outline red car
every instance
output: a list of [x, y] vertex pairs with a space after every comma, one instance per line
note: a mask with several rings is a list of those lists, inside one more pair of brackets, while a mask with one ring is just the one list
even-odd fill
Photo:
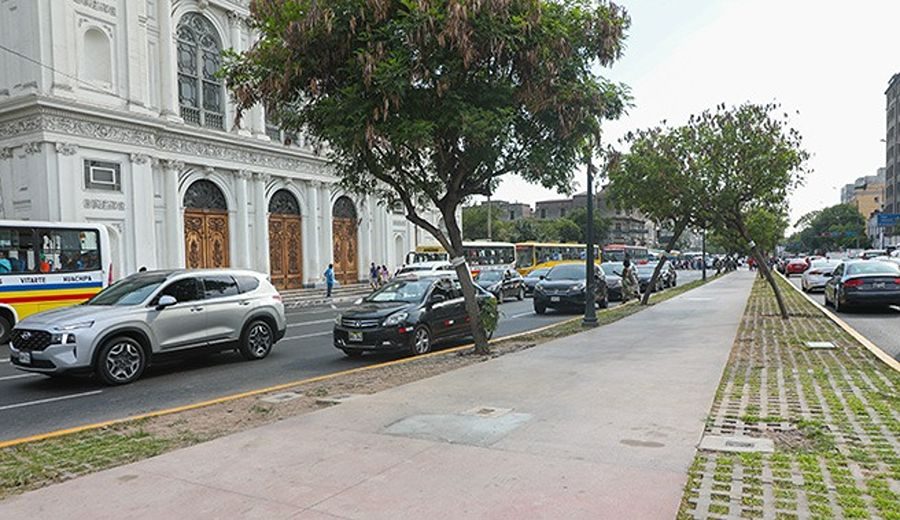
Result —
[[809, 267], [809, 265], [804, 258], [794, 258], [789, 261], [785, 267], [785, 273], [788, 277], [794, 274], [803, 274]]

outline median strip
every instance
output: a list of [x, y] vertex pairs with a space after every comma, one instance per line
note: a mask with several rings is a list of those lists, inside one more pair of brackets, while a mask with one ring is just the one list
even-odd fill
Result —
[[[0, 442], [0, 498], [78, 476], [273, 422], [284, 418], [308, 413], [324, 407], [318, 400], [329, 396], [353, 394], [371, 394], [503, 355], [534, 347], [542, 343], [582, 331], [580, 315], [533, 330], [494, 339], [492, 356], [470, 356], [471, 343], [414, 357], [408, 357], [269, 387], [142, 415]], [[598, 324], [604, 325], [634, 314], [646, 308], [630, 302], [598, 313]], [[675, 297], [705, 283], [697, 281], [654, 295], [650, 306]], [[303, 395], [277, 404], [261, 401], [265, 395], [288, 391]], [[95, 454], [86, 453], [99, 444], [105, 447]]]

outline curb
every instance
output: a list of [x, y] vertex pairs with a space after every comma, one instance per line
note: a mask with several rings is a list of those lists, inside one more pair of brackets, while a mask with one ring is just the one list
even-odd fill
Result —
[[850, 325], [840, 318], [834, 313], [820, 304], [807, 294], [790, 282], [790, 280], [778, 271], [773, 271], [792, 288], [799, 293], [809, 302], [828, 318], [851, 336], [884, 363], [896, 371], [900, 372], [900, 363], [883, 350], [868, 339]]

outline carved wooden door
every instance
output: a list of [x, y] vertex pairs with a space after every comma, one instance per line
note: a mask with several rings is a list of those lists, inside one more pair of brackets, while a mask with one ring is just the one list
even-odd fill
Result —
[[337, 280], [343, 284], [356, 283], [359, 279], [358, 273], [357, 242], [357, 228], [355, 219], [333, 218], [333, 255], [335, 276]]
[[221, 268], [230, 266], [229, 253], [229, 236], [228, 215], [225, 211], [186, 209], [184, 218], [185, 230], [185, 251], [187, 268]]
[[294, 215], [286, 215], [274, 214], [269, 216], [270, 273], [273, 284], [280, 290], [301, 288], [303, 279], [302, 266], [302, 234], [301, 217]]

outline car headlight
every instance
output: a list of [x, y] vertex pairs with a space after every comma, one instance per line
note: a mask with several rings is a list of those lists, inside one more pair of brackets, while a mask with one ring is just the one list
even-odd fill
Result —
[[402, 311], [393, 314], [386, 318], [383, 323], [383, 326], [393, 326], [398, 325], [408, 318], [409, 315], [408, 312]]
[[540, 283], [539, 283], [535, 285], [534, 290], [536, 292], [544, 292], [544, 288], [542, 284]]
[[335, 316], [334, 321], [335, 325], [340, 325], [342, 321], [342, 314], [339, 313]]
[[584, 282], [570, 286], [570, 290], [576, 292], [582, 291], [585, 289], [586, 285]]
[[51, 334], [50, 344], [54, 345], [75, 344], [76, 342], [76, 337], [74, 333], [68, 332], [63, 333], [55, 333]]
[[90, 327], [94, 324], [94, 320], [71, 324], [63, 326], [54, 327], [53, 330], [64, 332], [69, 332]]

